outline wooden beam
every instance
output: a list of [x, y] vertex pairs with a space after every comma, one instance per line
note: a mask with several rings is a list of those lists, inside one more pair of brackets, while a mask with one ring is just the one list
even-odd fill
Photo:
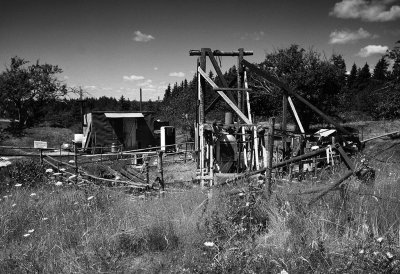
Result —
[[[215, 50], [212, 52], [214, 56], [239, 56], [240, 54], [240, 52], [238, 51], [223, 51]], [[201, 51], [199, 50], [190, 50], [189, 53], [190, 56], [199, 56], [201, 55]], [[253, 51], [244, 51], [243, 54], [243, 56], [249, 56], [253, 55]]]
[[337, 129], [346, 134], [351, 134], [338, 123], [332, 119], [332, 118], [325, 114], [307, 100], [298, 94], [294, 90], [284, 83], [275, 77], [260, 69], [256, 66], [250, 63], [246, 60], [243, 60], [243, 64], [253, 72], [260, 76], [264, 78], [268, 81], [274, 84], [284, 90], [290, 95], [291, 95], [296, 98], [301, 102], [306, 105], [312, 110], [318, 114], [325, 120], [330, 123], [334, 125]]
[[302, 124], [295, 107], [292, 100], [290, 96], [287, 97], [289, 98], [287, 98], [294, 115], [297, 123], [302, 134], [306, 133], [305, 132], [304, 128], [303, 128]]
[[[237, 107], [228, 97], [228, 96], [221, 91], [217, 91], [218, 93], [228, 104], [239, 116], [246, 124], [251, 124], [251, 122]], [[212, 87], [218, 89], [218, 87], [208, 76], [199, 66], [198, 71], [201, 75]]]
[[[207, 107], [205, 110], [205, 114], [207, 114], [215, 105], [221, 98], [221, 95], [220, 97], [218, 93], [217, 95], [213, 100]], [[231, 87], [235, 84], [236, 80], [237, 79], [233, 79], [229, 84], [229, 87]]]

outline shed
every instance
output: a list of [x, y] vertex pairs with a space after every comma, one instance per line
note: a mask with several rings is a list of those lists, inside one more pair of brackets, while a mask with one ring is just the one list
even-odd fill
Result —
[[139, 149], [157, 145], [157, 141], [154, 132], [154, 123], [153, 112], [149, 112], [103, 111], [94, 111], [84, 115], [83, 137], [82, 144], [83, 149], [96, 146], [107, 147], [111, 147], [112, 144], [118, 144], [123, 146], [123, 149]]

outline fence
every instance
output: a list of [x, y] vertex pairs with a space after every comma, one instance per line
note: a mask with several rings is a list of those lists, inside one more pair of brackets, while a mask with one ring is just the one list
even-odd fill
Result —
[[[51, 148], [16, 147], [14, 146], [0, 146], [0, 156], [13, 156], [38, 157], [41, 164], [49, 166], [57, 170], [57, 175], [64, 174], [69, 175], [68, 180], [78, 182], [78, 177], [83, 181], [95, 181], [104, 183], [121, 185], [132, 188], [147, 188], [151, 186], [149, 176], [150, 161], [151, 157], [157, 157], [157, 164], [160, 183], [163, 187], [163, 163], [180, 161], [185, 162], [189, 160], [194, 149], [194, 142], [187, 142], [183, 143], [133, 150], [123, 151], [121, 147], [93, 147], [88, 149], [93, 152], [101, 151], [98, 153], [86, 154], [75, 145], [73, 151]], [[127, 180], [102, 178], [89, 173], [83, 167], [83, 165], [93, 163], [99, 163], [119, 161], [121, 160], [127, 161], [136, 166], [141, 165], [141, 170], [146, 173], [144, 178], [128, 172], [121, 173]], [[172, 160], [163, 159], [163, 154], [166, 156], [172, 156]], [[33, 153], [26, 152], [33, 151]], [[170, 151], [165, 153], [163, 151]]]

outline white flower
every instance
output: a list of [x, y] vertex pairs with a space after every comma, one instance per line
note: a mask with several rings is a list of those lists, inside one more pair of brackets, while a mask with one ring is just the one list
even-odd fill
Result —
[[383, 241], [383, 237], [380, 237], [375, 240], [379, 243], [381, 243]]
[[32, 230], [28, 230], [28, 233], [33, 233], [34, 231], [34, 229], [30, 229]]
[[60, 171], [66, 171], [66, 169], [65, 168], [61, 168]]
[[12, 207], [15, 207], [16, 206], [15, 202], [13, 205], [12, 203]]
[[208, 247], [213, 247], [216, 245], [212, 242], [204, 242], [204, 245]]
[[359, 252], [359, 254], [364, 254], [364, 250], [362, 248]]
[[23, 185], [21, 184], [16, 184], [15, 187], [21, 187]]
[[49, 168], [50, 169], [46, 169], [45, 172], [48, 173], [52, 173], [53, 171], [53, 169]]
[[35, 193], [31, 193], [30, 196], [32, 197], [38, 195]]
[[94, 196], [91, 196], [86, 199], [89, 200], [90, 200], [94, 198]]
[[283, 269], [280, 273], [281, 274], [288, 274], [288, 272], [287, 271]]
[[23, 237], [27, 237], [31, 235], [27, 233], [28, 234], [24, 234]]
[[45, 217], [41, 219], [43, 220], [41, 221], [44, 221], [49, 220], [47, 219], [49, 218]]
[[392, 254], [389, 252], [387, 252], [386, 255], [388, 258], [388, 259], [392, 259], [394, 257], [393, 254]]
[[69, 163], [75, 163], [75, 161], [74, 160], [70, 160]]
[[60, 181], [59, 181], [54, 184], [57, 186], [61, 186], [64, 184]]

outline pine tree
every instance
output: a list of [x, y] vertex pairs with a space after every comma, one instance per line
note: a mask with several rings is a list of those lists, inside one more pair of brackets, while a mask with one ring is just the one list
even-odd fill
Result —
[[171, 96], [171, 86], [169, 83], [168, 86], [166, 90], [165, 89], [164, 97], [163, 101], [166, 102]]
[[389, 64], [386, 60], [385, 57], [382, 57], [377, 63], [374, 69], [373, 74], [373, 79], [378, 80], [376, 81], [382, 82], [386, 80], [388, 75], [388, 70]]
[[349, 76], [347, 78], [347, 86], [348, 88], [352, 88], [355, 84], [357, 79], [357, 75], [358, 69], [355, 63], [354, 63], [351, 69]]
[[367, 87], [369, 84], [371, 77], [371, 75], [368, 63], [365, 63], [365, 64], [361, 70], [359, 70], [357, 78], [357, 86], [359, 90], [361, 90]]

